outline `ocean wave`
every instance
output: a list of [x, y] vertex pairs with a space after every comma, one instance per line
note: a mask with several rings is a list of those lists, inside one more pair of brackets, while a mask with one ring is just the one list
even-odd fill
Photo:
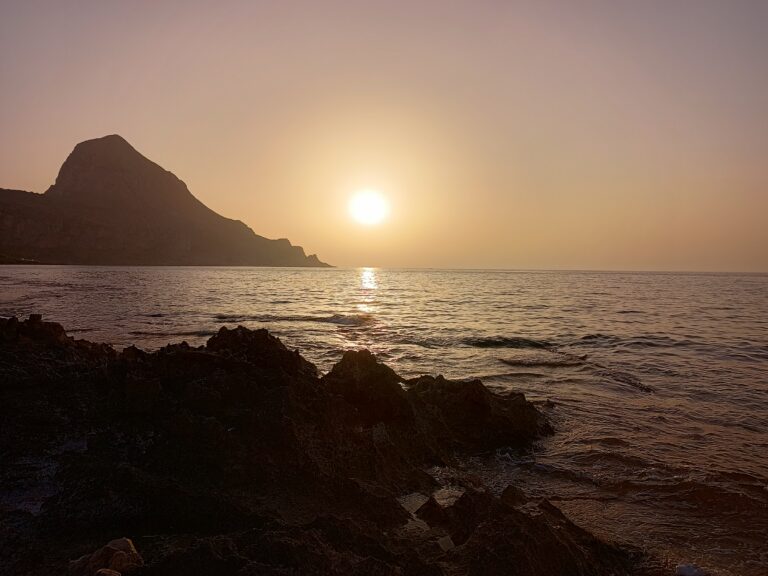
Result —
[[329, 316], [295, 315], [272, 315], [268, 314], [254, 315], [217, 314], [212, 317], [217, 321], [229, 323], [252, 322], [272, 323], [277, 322], [306, 322], [329, 323], [344, 326], [362, 326], [370, 324], [375, 321], [375, 317], [370, 314], [333, 314]]
[[410, 344], [425, 348], [434, 349], [454, 346], [455, 342], [454, 340], [449, 338], [431, 337], [414, 339], [409, 337], [403, 337], [397, 340], [397, 343], [402, 344]]
[[212, 317], [217, 321], [224, 322], [240, 322], [252, 320], [257, 320], [257, 317], [252, 315], [244, 315], [222, 314], [216, 314]]
[[[623, 468], [636, 471], [658, 470], [662, 470], [664, 474], [673, 477], [677, 470], [660, 464], [657, 462], [652, 462], [638, 455], [634, 455], [627, 452], [608, 449], [604, 450], [595, 449], [573, 454], [568, 459], [569, 463], [579, 468], [588, 468], [593, 470], [599, 467], [603, 467], [610, 466], [615, 468], [617, 465]], [[589, 445], [601, 443], [600, 439], [592, 438], [584, 442]], [[650, 480], [646, 479], [643, 481], [647, 482]]]
[[571, 367], [583, 365], [585, 361], [583, 357], [576, 356], [557, 352], [554, 352], [550, 355], [537, 355], [509, 358], [499, 358], [501, 362], [509, 366], [516, 367]]
[[687, 508], [691, 507], [738, 511], [742, 512], [768, 506], [768, 494], [761, 479], [747, 475], [740, 475], [735, 478], [717, 473], [702, 475], [658, 462], [652, 462], [637, 455], [627, 454], [622, 444], [620, 450], [596, 450], [571, 456], [568, 467], [560, 469], [573, 480], [585, 481], [611, 493], [618, 494], [627, 499], [648, 504]]
[[731, 512], [744, 512], [768, 506], [768, 500], [763, 493], [737, 484], [731, 484], [727, 485], [715, 482], [711, 483], [691, 478], [681, 480], [662, 482], [646, 482], [627, 479], [613, 484], [611, 488], [643, 502], [649, 500], [655, 504], [664, 501], [666, 505], [681, 508], [693, 507], [697, 508], [727, 510]]
[[216, 330], [192, 330], [188, 331], [132, 331], [128, 333], [133, 336], [145, 336], [168, 337], [188, 336], [207, 337], [216, 334]]
[[586, 342], [593, 342], [598, 343], [611, 344], [615, 343], [619, 340], [617, 337], [600, 333], [595, 333], [591, 334], [588, 334], [581, 337], [579, 341]]
[[514, 371], [512, 372], [503, 372], [482, 374], [478, 375], [478, 378], [485, 383], [497, 381], [507, 381], [511, 379], [515, 379], [518, 380], [522, 378], [531, 378], [535, 379], [548, 378], [548, 375], [533, 371]]
[[550, 342], [520, 337], [513, 337], [493, 336], [491, 337], [476, 337], [463, 339], [462, 343], [468, 346], [480, 348], [509, 348], [522, 349], [526, 348], [541, 349], [551, 349], [553, 346]]
[[[768, 496], [763, 479], [747, 475], [711, 474], [703, 476], [657, 462], [652, 462], [638, 456], [627, 454], [623, 444], [617, 444], [620, 450], [596, 450], [571, 456], [566, 464], [546, 464], [533, 459], [518, 458], [497, 452], [497, 458], [502, 459], [506, 458], [537, 473], [560, 478], [578, 485], [590, 485], [615, 497], [645, 505], [682, 509], [698, 509], [742, 514], [768, 507]], [[589, 497], [596, 500], [600, 499], [597, 493], [592, 493]]]
[[618, 383], [625, 384], [643, 392], [650, 393], [656, 392], [653, 387], [643, 383], [638, 376], [631, 373], [606, 367], [601, 365], [597, 365], [599, 369], [596, 374], [600, 377], [609, 379]]
[[687, 338], [674, 338], [670, 336], [662, 334], [648, 334], [622, 339], [619, 344], [624, 347], [645, 348], [662, 348], [689, 347], [696, 343], [692, 340]]
[[317, 318], [313, 317], [313, 321], [324, 322], [347, 326], [361, 326], [370, 324], [375, 320], [372, 314], [354, 314], [350, 315], [334, 314], [332, 316], [328, 317]]

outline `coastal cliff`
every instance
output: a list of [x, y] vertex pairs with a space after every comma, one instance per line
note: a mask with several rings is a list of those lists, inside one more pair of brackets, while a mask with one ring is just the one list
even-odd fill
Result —
[[31, 262], [65, 264], [129, 265], [242, 265], [265, 266], [328, 266], [313, 255], [307, 256], [301, 246], [294, 246], [286, 239], [271, 240], [258, 235], [242, 222], [220, 216], [194, 197], [183, 182], [173, 174], [143, 156], [119, 135], [112, 135], [79, 143], [63, 164], [55, 183], [43, 194], [0, 188], [0, 263], [18, 263]]
[[327, 375], [265, 330], [223, 328], [201, 347], [173, 343], [151, 354], [133, 347], [122, 350], [69, 337], [61, 326], [32, 315], [28, 320], [0, 319], [0, 448], [1, 459], [0, 574], [145, 575], [256, 575], [321, 574], [444, 575], [475, 574], [566, 575], [643, 574], [639, 554], [600, 540], [572, 523], [550, 501], [529, 497], [512, 485], [497, 496], [459, 465], [461, 458], [499, 448], [525, 450], [551, 429], [543, 415], [519, 393], [499, 397], [478, 381], [452, 381], [431, 375], [405, 381], [367, 351], [348, 351]]

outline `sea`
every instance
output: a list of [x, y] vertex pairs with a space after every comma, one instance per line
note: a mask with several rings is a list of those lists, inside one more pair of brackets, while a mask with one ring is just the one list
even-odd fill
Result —
[[0, 317], [42, 313], [45, 319], [61, 323], [74, 337], [149, 350], [180, 340], [199, 346], [222, 326], [265, 327], [326, 372], [346, 350], [368, 348], [405, 378], [438, 373], [454, 379], [479, 378], [496, 393], [522, 392], [548, 416], [556, 432], [525, 453], [502, 450], [468, 459], [460, 465], [498, 491], [513, 483], [531, 496], [548, 498], [576, 523], [602, 537], [642, 548], [674, 566], [689, 563], [722, 576], [765, 576], [768, 572], [768, 275], [552, 271], [421, 270], [364, 268], [305, 269], [293, 268], [0, 266]]

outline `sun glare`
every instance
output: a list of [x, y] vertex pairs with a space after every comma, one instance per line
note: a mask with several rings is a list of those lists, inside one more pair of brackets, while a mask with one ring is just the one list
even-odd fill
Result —
[[358, 222], [365, 225], [374, 225], [383, 221], [387, 216], [389, 212], [389, 206], [387, 201], [384, 196], [377, 192], [372, 190], [363, 190], [355, 193], [351, 198], [349, 204], [349, 212], [353, 219]]

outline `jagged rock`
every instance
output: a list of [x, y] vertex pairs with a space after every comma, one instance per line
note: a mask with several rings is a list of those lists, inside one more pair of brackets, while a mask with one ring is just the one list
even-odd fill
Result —
[[512, 485], [508, 485], [503, 491], [500, 498], [503, 503], [509, 506], [516, 506], [526, 503], [527, 499], [524, 493], [518, 488]]
[[101, 548], [70, 563], [69, 568], [69, 576], [111, 576], [115, 573], [119, 575], [127, 575], [144, 565], [143, 559], [136, 549], [132, 541], [127, 538], [119, 538], [111, 541]]
[[474, 530], [489, 514], [489, 510], [498, 503], [491, 494], [470, 489], [465, 491], [449, 505], [443, 506], [433, 496], [416, 511], [416, 515], [432, 526], [440, 527], [447, 531], [454, 545], [462, 545]]
[[88, 357], [92, 359], [111, 358], [115, 357], [115, 351], [109, 346], [105, 344], [98, 344], [83, 340], [76, 340], [67, 334], [59, 323], [43, 321], [41, 314], [31, 314], [27, 321], [20, 322], [14, 317], [0, 320], [0, 344], [48, 353], [52, 352], [62, 357]]
[[326, 387], [333, 392], [338, 394], [358, 409], [366, 427], [380, 422], [413, 422], [414, 415], [406, 393], [400, 384], [401, 379], [391, 368], [378, 362], [368, 350], [345, 352], [342, 358], [322, 380]]
[[[122, 351], [70, 338], [61, 327], [38, 318], [0, 320], [0, 486], [14, 481], [14, 500], [6, 498], [0, 521], [0, 576], [22, 573], [32, 576], [60, 573], [70, 559], [119, 533], [139, 537], [145, 564], [136, 575], [197, 574], [382, 574], [403, 575], [508, 574], [511, 566], [518, 574], [624, 574], [626, 554], [577, 529], [549, 503], [534, 504], [510, 489], [498, 499], [469, 477], [451, 500], [432, 498], [416, 512], [430, 525], [416, 538], [401, 529], [414, 519], [396, 497], [415, 492], [429, 494], [438, 483], [423, 470], [429, 465], [449, 462], [458, 453], [510, 446], [524, 448], [546, 429], [543, 418], [520, 394], [505, 397], [490, 393], [480, 382], [457, 382], [427, 377], [402, 384], [402, 378], [367, 351], [347, 352], [330, 373], [319, 379], [314, 366], [264, 330], [222, 329], [203, 346], [170, 345], [149, 354], [133, 348]], [[124, 573], [139, 562], [119, 540], [73, 563], [74, 574], [95, 574], [100, 568]]]
[[692, 564], [680, 564], [676, 566], [675, 572], [675, 576], [708, 576], [707, 572], [706, 572], [697, 566]]
[[409, 395], [416, 411], [422, 413], [429, 422], [429, 434], [456, 447], [462, 447], [472, 450], [484, 450], [507, 446], [524, 446], [541, 434], [550, 433], [551, 429], [542, 416], [525, 398], [523, 394], [512, 394], [502, 397], [491, 392], [479, 380], [463, 381], [452, 381], [441, 377], [423, 376], [407, 382]]
[[444, 507], [439, 504], [433, 496], [430, 496], [428, 500], [417, 509], [415, 513], [417, 517], [427, 522], [428, 524], [438, 526], [446, 526], [450, 524], [450, 519]]
[[570, 576], [604, 576], [608, 574], [616, 576], [630, 574], [632, 570], [632, 561], [629, 555], [615, 546], [603, 542], [571, 522], [555, 507], [545, 500], [539, 504], [536, 514], [527, 514], [514, 508], [494, 503], [489, 509], [485, 519], [476, 526], [462, 548], [461, 559], [457, 558], [457, 563], [465, 574], [472, 576], [514, 574], [522, 576], [548, 576], [554, 574], [566, 574]]
[[570, 522], [558, 509], [546, 500], [526, 503], [534, 510], [533, 514], [519, 510], [509, 503], [510, 494], [498, 499], [486, 491], [468, 489], [450, 505], [441, 505], [432, 497], [415, 513], [431, 525], [448, 533], [437, 540], [452, 544], [442, 549], [451, 553], [451, 564], [458, 568], [457, 573], [475, 575], [496, 575], [517, 574], [525, 576], [547, 576], [551, 574], [566, 574], [575, 576], [624, 575], [631, 572], [631, 562], [628, 555], [617, 547], [605, 543]]
[[308, 377], [315, 377], [318, 371], [313, 364], [307, 361], [296, 351], [290, 351], [279, 340], [264, 329], [251, 330], [240, 326], [234, 329], [223, 327], [213, 336], [209, 339], [206, 345], [207, 350], [242, 360], [260, 368], [271, 369], [280, 369], [292, 375], [302, 374]]

